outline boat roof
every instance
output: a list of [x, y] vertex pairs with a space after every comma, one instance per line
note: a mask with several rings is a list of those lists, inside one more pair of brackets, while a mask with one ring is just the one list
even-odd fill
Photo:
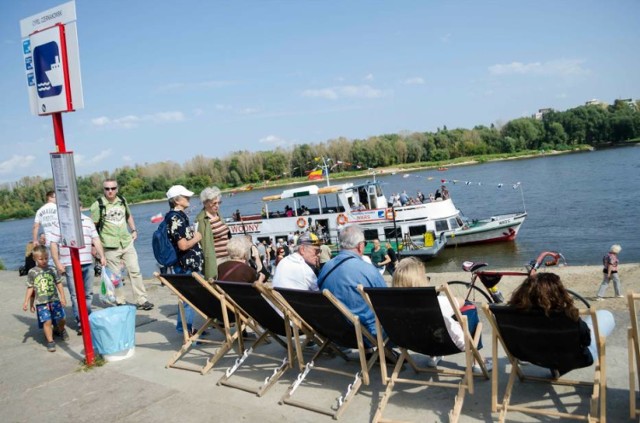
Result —
[[354, 184], [352, 183], [346, 183], [344, 184], [320, 187], [316, 185], [308, 185], [285, 190], [280, 194], [266, 196], [261, 199], [264, 201], [275, 201], [293, 198], [315, 195], [327, 194], [342, 191], [353, 188]]

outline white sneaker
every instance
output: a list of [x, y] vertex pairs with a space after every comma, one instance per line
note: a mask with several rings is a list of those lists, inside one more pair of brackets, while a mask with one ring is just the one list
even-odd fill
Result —
[[[492, 364], [492, 359], [488, 358], [484, 360], [484, 361], [487, 372], [491, 372], [493, 363]], [[472, 372], [475, 374], [483, 374], [482, 369], [480, 365], [476, 364], [475, 363], [472, 367]]]
[[430, 368], [436, 368], [438, 364], [443, 358], [443, 356], [427, 356], [426, 365]]
[[603, 301], [604, 299], [603, 297], [597, 296], [595, 299], [595, 301]]
[[624, 298], [624, 296], [622, 295], [618, 295], [615, 297], [620, 298]]

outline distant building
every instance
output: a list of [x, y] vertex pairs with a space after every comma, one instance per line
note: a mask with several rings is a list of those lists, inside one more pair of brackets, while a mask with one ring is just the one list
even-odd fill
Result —
[[596, 99], [592, 99], [585, 102], [586, 107], [587, 106], [594, 105], [601, 105], [602, 103], [602, 102]]
[[539, 109], [537, 113], [536, 113], [532, 116], [537, 120], [542, 120], [542, 119], [545, 114], [550, 112], [554, 110], [551, 108], [541, 108], [543, 109]]

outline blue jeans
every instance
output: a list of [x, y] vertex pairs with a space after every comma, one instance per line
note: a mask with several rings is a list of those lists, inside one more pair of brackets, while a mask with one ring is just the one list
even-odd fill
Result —
[[[195, 311], [185, 302], [184, 304], [183, 302], [185, 315], [188, 331], [191, 332], [193, 328], [193, 324], [195, 316]], [[192, 271], [184, 269], [178, 265], [173, 266], [173, 272], [176, 274], [187, 274], [191, 275]], [[178, 306], [178, 310], [177, 319], [176, 329], [179, 333], [183, 332], [182, 322], [182, 318]]]
[[[600, 337], [607, 338], [608, 336], [613, 330], [615, 326], [614, 316], [609, 310], [597, 310], [596, 315]], [[585, 316], [583, 320], [591, 330], [591, 342], [588, 348], [592, 355], [594, 362], [597, 361], [597, 349], [595, 335], [591, 316]]]
[[[90, 315], [93, 296], [93, 266], [92, 262], [87, 264], [82, 264], [81, 266], [83, 283], [85, 292], [85, 300], [88, 314]], [[72, 266], [70, 265], [65, 267], [67, 287], [70, 294], [73, 313], [77, 323], [79, 320], [79, 312], [77, 300], [77, 296], [74, 282]]]

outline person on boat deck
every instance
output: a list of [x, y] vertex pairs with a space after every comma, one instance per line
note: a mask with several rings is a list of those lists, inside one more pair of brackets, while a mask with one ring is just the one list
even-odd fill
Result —
[[441, 192], [442, 200], [445, 200], [450, 198], [450, 195], [448, 190], [445, 185], [442, 185], [441, 188]]
[[385, 249], [382, 248], [379, 240], [375, 239], [373, 242], [373, 249], [371, 252], [371, 261], [372, 263], [380, 273], [381, 275], [384, 274], [385, 269], [387, 264], [391, 263], [391, 260], [387, 253]]
[[[580, 322], [581, 339], [580, 347], [584, 349], [585, 354], [590, 354], [593, 359], [597, 358], [597, 349], [591, 316], [586, 316], [584, 320], [579, 317], [579, 313], [571, 296], [563, 285], [559, 276], [553, 273], [541, 272], [530, 276], [513, 292], [508, 305], [522, 311], [541, 310], [548, 316], [553, 312], [562, 312], [573, 321]], [[613, 330], [615, 326], [614, 316], [609, 310], [596, 310], [599, 333], [600, 336], [606, 338]], [[557, 378], [559, 374], [556, 369], [550, 369], [553, 376]]]
[[423, 203], [425, 198], [424, 194], [419, 190], [417, 192], [417, 197], [416, 197], [419, 202], [419, 203]]
[[256, 282], [264, 282], [265, 277], [264, 274], [256, 272], [247, 262], [251, 246], [251, 242], [244, 236], [236, 236], [231, 238], [227, 246], [227, 250], [229, 254], [229, 260], [221, 264], [218, 268], [218, 272], [219, 280], [226, 281], [251, 283]]
[[288, 217], [293, 217], [294, 215], [294, 213], [291, 207], [287, 205], [285, 207], [285, 216]]
[[299, 237], [293, 253], [285, 257], [277, 264], [275, 274], [273, 278], [273, 286], [277, 288], [284, 288], [317, 291], [318, 289], [316, 271], [319, 265], [319, 257], [320, 251], [318, 238], [314, 233], [308, 232]]
[[241, 215], [239, 209], [236, 209], [236, 210], [232, 215], [233, 220], [236, 221], [240, 221], [241, 219]]
[[401, 205], [403, 205], [403, 206], [408, 202], [409, 198], [406, 192], [406, 190], [402, 190], [404, 191], [401, 193], [399, 198], [400, 200]]
[[376, 334], [375, 321], [375, 315], [356, 288], [360, 283], [365, 287], [387, 287], [383, 278], [376, 268], [364, 261], [365, 239], [363, 229], [357, 225], [346, 225], [339, 234], [340, 252], [336, 256], [324, 265], [318, 277], [318, 285], [320, 289], [327, 289], [353, 313], [358, 316], [361, 323], [374, 335]]

